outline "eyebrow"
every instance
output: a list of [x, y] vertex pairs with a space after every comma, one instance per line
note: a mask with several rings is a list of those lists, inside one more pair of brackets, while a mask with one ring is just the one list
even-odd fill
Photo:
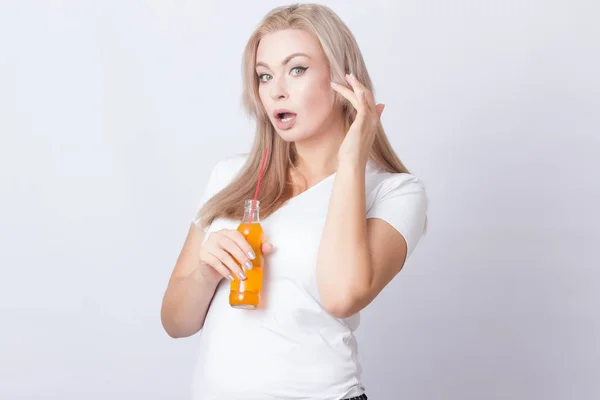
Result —
[[[310, 59], [311, 57], [304, 53], [303, 53], [297, 52], [299, 53], [294, 53], [288, 56], [282, 61], [281, 65], [286, 65], [289, 61], [295, 57], [302, 56], [306, 57]], [[265, 63], [261, 62], [256, 63], [256, 67], [262, 66], [268, 68], [270, 67]]]

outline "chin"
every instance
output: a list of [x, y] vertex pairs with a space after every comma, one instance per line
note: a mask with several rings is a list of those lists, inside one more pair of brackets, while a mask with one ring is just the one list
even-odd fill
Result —
[[286, 142], [295, 142], [304, 140], [313, 136], [311, 132], [309, 132], [302, 130], [297, 127], [293, 127], [292, 129], [286, 130], [280, 130], [275, 128], [276, 133], [278, 134], [280, 138]]

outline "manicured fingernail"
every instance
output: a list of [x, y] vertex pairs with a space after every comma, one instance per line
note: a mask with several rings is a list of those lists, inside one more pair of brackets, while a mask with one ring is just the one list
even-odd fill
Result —
[[253, 260], [254, 260], [256, 256], [255, 256], [254, 252], [250, 251], [248, 253], [248, 257]]
[[356, 79], [353, 73], [351, 73], [350, 76], [352, 79]]
[[246, 276], [244, 272], [242, 271], [240, 272], [238, 273], [240, 274], [238, 274], [241, 279], [246, 279]]
[[331, 83], [330, 81], [331, 86], [333, 87], [337, 87], [337, 83], [336, 83], [332, 81]]
[[253, 267], [253, 265], [251, 261], [247, 261], [245, 264], [245, 267], [249, 270], [251, 270]]
[[235, 280], [234, 279], [234, 278], [230, 273], [227, 278], [231, 281]]

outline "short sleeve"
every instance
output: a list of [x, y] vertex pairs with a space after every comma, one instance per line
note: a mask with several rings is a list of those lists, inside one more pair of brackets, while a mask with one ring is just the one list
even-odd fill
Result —
[[[206, 203], [214, 196], [232, 182], [235, 177], [239, 174], [247, 158], [247, 154], [244, 153], [221, 159], [214, 165], [209, 175], [208, 181], [206, 183], [196, 210], [196, 215], [192, 218], [192, 222], [199, 227], [201, 223], [199, 212]], [[208, 227], [203, 230], [207, 231]]]
[[367, 211], [367, 218], [377, 218], [386, 221], [398, 231], [405, 238], [407, 245], [407, 252], [406, 259], [413, 252], [425, 230], [426, 217], [428, 206], [428, 199], [425, 187], [422, 181], [410, 174], [400, 173], [391, 176], [380, 182], [372, 194], [374, 198], [372, 205]]
[[199, 204], [196, 209], [196, 215], [192, 219], [192, 221], [195, 225], [200, 226], [200, 219], [199, 212], [206, 202], [211, 198], [217, 193], [218, 171], [218, 164], [213, 167], [211, 171], [207, 182], [204, 187], [200, 200]]

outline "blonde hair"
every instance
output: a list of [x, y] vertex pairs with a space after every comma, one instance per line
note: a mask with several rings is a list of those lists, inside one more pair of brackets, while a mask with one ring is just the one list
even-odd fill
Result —
[[[357, 42], [346, 24], [328, 7], [316, 4], [296, 4], [274, 8], [266, 15], [252, 34], [245, 47], [242, 63], [243, 85], [242, 103], [247, 114], [256, 120], [256, 134], [250, 153], [244, 166], [231, 183], [206, 202], [198, 214], [203, 227], [210, 225], [214, 219], [220, 217], [240, 220], [243, 216], [243, 202], [254, 197], [264, 149], [269, 148], [259, 194], [261, 218], [266, 218], [293, 196], [293, 187], [290, 178], [290, 170], [296, 166], [295, 144], [282, 140], [275, 130], [261, 102], [258, 91], [259, 82], [255, 70], [257, 48], [262, 37], [266, 34], [285, 29], [301, 29], [312, 35], [318, 42], [328, 62], [331, 73], [331, 80], [345, 83], [344, 74], [352, 72], [361, 83], [374, 93], [373, 86]], [[376, 137], [370, 151], [370, 159], [386, 171], [396, 173], [409, 173], [392, 148], [380, 122], [377, 128]], [[356, 110], [344, 97], [336, 93], [336, 103], [343, 111], [346, 129], [350, 127], [356, 115]]]

